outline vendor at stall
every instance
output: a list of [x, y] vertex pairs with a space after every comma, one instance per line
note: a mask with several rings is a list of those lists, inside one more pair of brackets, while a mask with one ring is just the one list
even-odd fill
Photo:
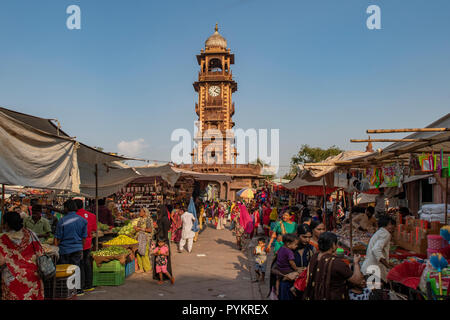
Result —
[[375, 211], [377, 220], [380, 216], [381, 216], [385, 214], [386, 208], [386, 198], [387, 198], [384, 192], [386, 190], [383, 188], [379, 188], [379, 192], [381, 192], [376, 196], [375, 201]]
[[[386, 283], [387, 279], [386, 279], [389, 269], [393, 268], [393, 266], [389, 261], [390, 240], [395, 229], [396, 221], [390, 217], [386, 216], [381, 216], [377, 223], [379, 228], [377, 231], [372, 237], [369, 242], [366, 253], [366, 258], [362, 266], [362, 273], [365, 275], [372, 275], [374, 271], [374, 267], [378, 267], [380, 271], [379, 275], [382, 281]], [[376, 272], [374, 276], [377, 276]]]
[[374, 216], [375, 211], [374, 207], [370, 206], [366, 209], [366, 210], [364, 214], [360, 214], [353, 218], [352, 219], [353, 226], [358, 229], [362, 231], [366, 231], [370, 233], [374, 233], [377, 229], [377, 221], [375, 217]]
[[38, 237], [42, 241], [49, 237], [51, 234], [51, 227], [49, 222], [46, 218], [42, 217], [42, 205], [35, 204], [32, 208], [32, 215], [24, 218], [23, 221], [24, 227], [25, 227], [33, 231]]

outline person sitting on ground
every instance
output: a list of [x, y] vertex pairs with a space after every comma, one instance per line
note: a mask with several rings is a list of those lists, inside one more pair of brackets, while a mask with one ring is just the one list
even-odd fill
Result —
[[266, 239], [262, 237], [258, 239], [258, 243], [253, 252], [255, 259], [255, 271], [259, 277], [259, 281], [263, 282], [265, 277], [266, 267], [267, 254], [268, 248], [266, 248], [265, 240]]
[[175, 281], [175, 278], [168, 272], [167, 267], [168, 260], [169, 254], [169, 249], [165, 239], [161, 236], [158, 240], [157, 246], [153, 249], [152, 255], [155, 256], [155, 260], [156, 266], [155, 270], [158, 275], [159, 275], [159, 279], [158, 284], [163, 284], [163, 274], [167, 276], [170, 280], [173, 285]]
[[334, 233], [330, 232], [325, 232], [320, 235], [318, 240], [319, 250], [311, 259], [307, 271], [307, 282], [303, 297], [306, 300], [348, 300], [348, 282], [359, 285], [363, 285], [364, 277], [360, 270], [359, 262], [360, 258], [359, 254], [354, 256], [353, 273], [350, 268], [341, 258], [336, 256], [336, 252], [338, 239]]

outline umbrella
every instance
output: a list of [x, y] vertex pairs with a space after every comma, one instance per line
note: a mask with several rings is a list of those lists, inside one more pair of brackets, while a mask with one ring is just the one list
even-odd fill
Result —
[[242, 189], [236, 193], [238, 197], [249, 199], [253, 199], [254, 197], [254, 190], [250, 188], [245, 188], [243, 189]]

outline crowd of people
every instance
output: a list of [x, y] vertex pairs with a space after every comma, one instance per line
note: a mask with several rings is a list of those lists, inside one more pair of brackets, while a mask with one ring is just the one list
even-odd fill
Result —
[[[147, 208], [142, 208], [133, 219], [134, 237], [140, 245], [136, 255], [138, 267], [137, 272], [152, 273], [154, 280], [161, 284], [166, 280], [175, 283], [172, 270], [170, 242], [175, 243], [178, 253], [191, 253], [201, 231], [208, 225], [219, 230], [228, 229], [235, 233], [237, 250], [249, 249], [253, 238], [255, 246], [248, 252], [252, 253], [256, 280], [264, 282], [268, 273], [271, 299], [287, 300], [304, 299], [309, 300], [368, 299], [371, 294], [365, 282], [374, 265], [380, 269], [380, 284], [384, 284], [388, 270], [393, 267], [389, 262], [389, 244], [396, 222], [380, 208], [368, 208], [354, 219], [356, 227], [374, 232], [368, 247], [364, 262], [360, 264], [361, 256], [343, 257], [337, 254], [338, 238], [320, 209], [314, 210], [305, 203], [295, 206], [279, 207], [268, 197], [259, 197], [250, 201], [203, 201], [197, 198], [174, 203], [168, 202], [159, 206], [157, 215], [152, 215]], [[2, 299], [43, 299], [43, 284], [37, 272], [36, 258], [42, 254], [41, 242], [53, 235], [54, 243], [59, 249], [59, 264], [72, 264], [80, 267], [82, 286], [78, 294], [94, 290], [92, 283], [92, 260], [91, 253], [97, 230], [96, 207], [89, 207], [80, 199], [70, 199], [64, 202], [63, 209], [35, 204], [28, 206], [11, 203], [4, 215], [4, 233], [0, 238], [0, 264], [2, 275]], [[99, 200], [98, 221], [113, 228], [115, 221], [121, 218], [105, 200]], [[337, 224], [348, 222], [345, 218]], [[269, 265], [270, 254], [273, 258]]]
[[[396, 220], [383, 211], [379, 204], [377, 208], [369, 207], [361, 214], [356, 214], [357, 208], [354, 209], [355, 227], [373, 233], [363, 263], [359, 255], [349, 257], [338, 254], [338, 236], [334, 233], [332, 228], [349, 222], [343, 214], [337, 221], [330, 223], [321, 209], [313, 210], [304, 202], [299, 205], [281, 208], [267, 199], [263, 201], [257, 199], [249, 201], [225, 202], [203, 202], [201, 211], [216, 229], [222, 229], [225, 221], [230, 221], [230, 229], [235, 232], [237, 249], [249, 248], [252, 238], [256, 246], [250, 251], [253, 256], [256, 281], [264, 282], [266, 273], [269, 273], [270, 298], [280, 300], [361, 300], [376, 299], [378, 290], [382, 290], [387, 284], [387, 273], [393, 266], [389, 261], [390, 241], [395, 228]], [[366, 281], [376, 267], [381, 270], [374, 286], [367, 286]], [[269, 266], [268, 256], [272, 253], [273, 258]]]

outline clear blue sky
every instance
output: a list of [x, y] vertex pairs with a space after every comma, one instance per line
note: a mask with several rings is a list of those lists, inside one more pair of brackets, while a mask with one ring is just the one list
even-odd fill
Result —
[[[228, 1], [196, 0], [169, 1], [133, 0], [124, 1], [88, 0], [1, 0], [0, 5], [0, 105], [37, 116], [59, 119], [65, 131], [87, 144], [104, 147], [106, 151], [118, 151], [118, 143], [143, 139], [145, 147], [138, 156], [149, 159], [168, 160], [174, 143], [170, 141], [170, 133], [177, 128], [192, 129], [195, 118], [194, 106], [197, 98], [192, 86], [198, 71], [195, 55], [203, 48], [205, 40], [213, 33], [215, 23], [219, 22], [219, 30], [236, 56], [233, 72], [239, 87], [233, 98], [236, 104], [235, 122], [239, 128], [280, 128], [280, 165], [289, 165], [289, 159], [303, 143], [323, 147], [335, 145], [345, 149], [364, 149], [364, 144], [350, 144], [349, 138], [366, 138], [365, 130], [371, 128], [421, 127], [450, 112], [450, 0], [421, 1], [335, 0], [300, 1], [232, 0]], [[366, 8], [372, 4], [380, 5], [382, 14], [382, 30], [368, 30], [366, 26]], [[80, 5], [82, 13], [82, 30], [66, 29], [66, 8], [72, 4]]]

